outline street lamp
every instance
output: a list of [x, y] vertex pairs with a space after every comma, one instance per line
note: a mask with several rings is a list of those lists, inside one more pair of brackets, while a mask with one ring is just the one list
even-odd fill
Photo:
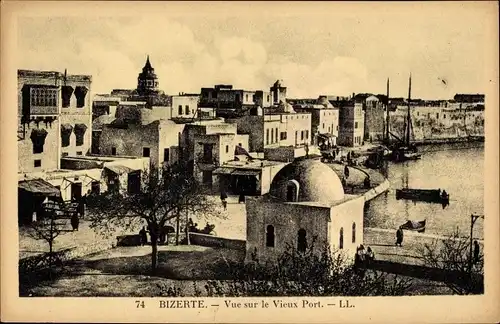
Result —
[[475, 223], [478, 218], [483, 218], [484, 220], [484, 215], [472, 214], [471, 215], [470, 237], [470, 251], [469, 266], [469, 270], [470, 274], [472, 273], [473, 259], [473, 254], [472, 256], [473, 250], [473, 228]]

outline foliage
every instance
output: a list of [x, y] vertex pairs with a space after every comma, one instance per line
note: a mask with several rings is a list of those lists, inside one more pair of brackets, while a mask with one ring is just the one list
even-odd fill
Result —
[[456, 293], [463, 295], [475, 293], [481, 293], [484, 289], [483, 285], [484, 259], [482, 254], [479, 255], [479, 259], [475, 262], [471, 258], [471, 250], [470, 237], [465, 237], [461, 236], [459, 231], [457, 229], [445, 239], [441, 240], [435, 240], [430, 244], [425, 244], [420, 251], [425, 265], [430, 267], [439, 269], [448, 273], [445, 284]]
[[142, 171], [141, 188], [140, 192], [132, 193], [106, 192], [99, 195], [93, 195], [86, 200], [90, 215], [91, 227], [101, 232], [112, 233], [118, 228], [129, 230], [135, 230], [145, 222], [148, 226], [152, 243], [152, 271], [156, 271], [157, 261], [157, 246], [160, 232], [170, 221], [174, 220], [182, 214], [193, 214], [205, 216], [213, 215], [217, 216], [221, 215], [217, 204], [209, 200], [207, 196], [202, 194], [202, 188], [188, 172], [188, 168], [181, 164], [177, 164], [165, 169], [148, 171]]
[[[273, 263], [261, 263], [254, 255], [253, 262], [244, 265], [228, 262], [219, 270], [229, 280], [209, 280], [204, 287], [208, 297], [278, 296], [376, 296], [385, 295], [393, 296], [404, 295], [412, 285], [411, 279], [400, 279], [396, 276], [356, 267], [339, 251], [330, 252], [328, 248], [321, 249], [319, 254], [311, 245], [305, 252], [300, 252], [291, 246]], [[202, 293], [195, 286], [195, 292], [198, 296]]]
[[53, 248], [54, 243], [57, 237], [63, 233], [68, 232], [67, 228], [67, 222], [65, 218], [61, 217], [57, 214], [58, 210], [55, 206], [55, 204], [45, 204], [43, 210], [44, 210], [42, 218], [32, 222], [28, 228], [27, 233], [29, 236], [37, 240], [44, 240], [48, 243], [49, 251], [39, 256], [38, 256], [36, 264], [38, 268], [48, 267], [50, 271], [54, 265], [62, 265], [62, 260], [58, 253], [54, 253]]

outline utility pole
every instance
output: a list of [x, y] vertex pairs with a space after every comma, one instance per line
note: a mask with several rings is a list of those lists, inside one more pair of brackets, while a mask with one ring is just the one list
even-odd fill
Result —
[[387, 82], [387, 88], [386, 95], [387, 93], [386, 111], [386, 144], [389, 144], [389, 135], [390, 137], [389, 130], [390, 119], [389, 110], [389, 86], [390, 81], [388, 77]]
[[471, 214], [470, 236], [470, 242], [469, 261], [469, 275], [472, 276], [473, 258], [473, 229], [474, 225], [478, 218], [483, 218], [484, 220], [484, 215]]

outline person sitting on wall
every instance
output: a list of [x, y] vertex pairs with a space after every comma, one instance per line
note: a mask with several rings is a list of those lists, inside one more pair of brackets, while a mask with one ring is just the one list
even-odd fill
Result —
[[366, 257], [367, 265], [371, 265], [372, 263], [375, 259], [375, 255], [371, 247], [369, 247], [367, 248]]

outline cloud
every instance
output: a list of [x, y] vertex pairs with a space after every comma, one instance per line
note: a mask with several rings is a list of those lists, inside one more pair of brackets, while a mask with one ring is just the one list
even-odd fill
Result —
[[[203, 19], [195, 15], [169, 16], [164, 11], [156, 14], [99, 18], [79, 17], [48, 18], [44, 17], [23, 18], [18, 24], [18, 68], [65, 71], [93, 75], [93, 92], [108, 92], [114, 88], [134, 88], [148, 53], [159, 78], [160, 88], [168, 93], [197, 92], [203, 87], [221, 83], [233, 84], [235, 88], [267, 90], [276, 79], [283, 79], [290, 96], [315, 97], [321, 94], [349, 95], [353, 92], [385, 92], [386, 77], [391, 77], [391, 95], [406, 96], [408, 72], [414, 72], [413, 92], [416, 97], [450, 97], [455, 92], [480, 91], [486, 82], [484, 56], [487, 51], [488, 38], [484, 35], [483, 20], [477, 11], [466, 10], [468, 14], [455, 12], [453, 16], [420, 12], [416, 9], [410, 14], [392, 7], [393, 13], [365, 14], [356, 19], [330, 12], [312, 17], [305, 14], [286, 18], [256, 13], [243, 19], [239, 16], [234, 19]], [[437, 77], [446, 78], [449, 84], [446, 88], [436, 83]], [[302, 28], [305, 20], [308, 25], [307, 29]], [[457, 23], [466, 20], [468, 24]]]

